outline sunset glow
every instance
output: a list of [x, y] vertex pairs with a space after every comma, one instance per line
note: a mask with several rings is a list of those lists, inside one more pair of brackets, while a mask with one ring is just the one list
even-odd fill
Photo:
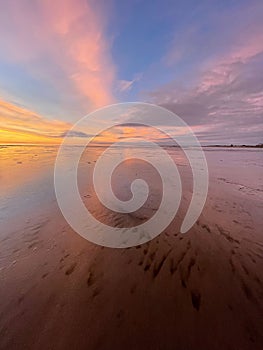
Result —
[[[204, 144], [245, 143], [257, 144], [261, 142], [263, 99], [263, 86], [260, 78], [263, 72], [262, 18], [263, 6], [260, 1], [245, 2], [241, 1], [228, 7], [224, 4], [213, 6], [205, 2], [197, 8], [192, 18], [185, 5], [176, 6], [170, 2], [164, 3], [158, 1], [153, 5], [137, 2], [124, 8], [118, 1], [105, 4], [91, 0], [41, 1], [33, 3], [23, 0], [4, 2], [0, 16], [0, 43], [1, 47], [0, 70], [0, 111], [1, 143], [59, 143], [64, 134], [77, 120], [98, 108], [117, 102], [134, 101], [144, 101], [164, 106], [180, 116], [195, 130]], [[92, 130], [79, 130], [89, 134]], [[147, 29], [143, 25], [147, 20]], [[131, 25], [136, 19], [136, 26]]]

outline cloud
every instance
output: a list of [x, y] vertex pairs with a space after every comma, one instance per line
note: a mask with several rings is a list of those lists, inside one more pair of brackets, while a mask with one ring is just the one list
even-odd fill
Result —
[[85, 107], [86, 111], [106, 105], [115, 101], [112, 92], [112, 84], [115, 74], [115, 69], [110, 56], [110, 41], [105, 36], [105, 17], [94, 1], [76, 0], [59, 0], [55, 1], [49, 0], [33, 2], [25, 0], [19, 1], [8, 1], [2, 5], [0, 17], [0, 40], [2, 57], [22, 66], [35, 77], [46, 82], [55, 88], [60, 96], [73, 97]]
[[117, 90], [121, 92], [125, 92], [131, 90], [131, 89], [135, 83], [139, 81], [142, 77], [142, 74], [136, 74], [134, 78], [135, 79], [129, 80], [119, 80], [117, 84]]
[[94, 136], [96, 136], [92, 134], [88, 134], [84, 132], [80, 131], [73, 131], [71, 130], [67, 132], [63, 132], [59, 137], [74, 137], [85, 138], [89, 138]]
[[34, 112], [20, 106], [1, 100], [0, 101], [0, 127], [1, 143], [18, 142], [52, 142], [56, 143], [61, 141], [64, 136], [77, 137], [90, 137], [92, 136], [82, 131], [76, 131], [73, 133], [69, 131], [73, 124], [61, 121], [48, 119]]
[[118, 88], [120, 92], [129, 91], [131, 88], [134, 82], [134, 80], [120, 80], [118, 83]]
[[[148, 98], [153, 102], [167, 108], [180, 116], [191, 126], [195, 129], [201, 141], [217, 143], [257, 143], [262, 142], [263, 118], [263, 25], [256, 22], [250, 33], [244, 33], [243, 42], [236, 38], [236, 42], [232, 44], [232, 48], [227, 47], [227, 51], [203, 63], [197, 70], [198, 74], [184, 87], [175, 80], [153, 91], [148, 93]], [[164, 126], [167, 121], [163, 120]]]
[[121, 127], [127, 127], [136, 128], [134, 127], [139, 128], [145, 128], [149, 127], [147, 125], [143, 125], [143, 123], [129, 122], [125, 123], [121, 123], [120, 126]]

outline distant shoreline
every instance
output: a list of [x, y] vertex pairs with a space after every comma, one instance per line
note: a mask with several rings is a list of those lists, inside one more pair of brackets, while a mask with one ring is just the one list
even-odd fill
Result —
[[[232, 145], [234, 144], [228, 145], [202, 145], [202, 148], [263, 148], [263, 142], [262, 144], [252, 145]], [[56, 144], [39, 144], [23, 143], [5, 144], [1, 144], [0, 142], [0, 148], [10, 147], [17, 146], [46, 147], [60, 147], [60, 145]], [[180, 146], [176, 145], [169, 145], [161, 144], [160, 146], [172, 148], [180, 148]], [[89, 145], [89, 147], [106, 147], [110, 145], [103, 145], [99, 144], [97, 145]], [[82, 145], [74, 144], [70, 145], [67, 146], [79, 147], [82, 147]], [[123, 146], [129, 147], [132, 146], [124, 143], [123, 143], [122, 147]], [[195, 147], [190, 145], [186, 147]], [[139, 145], [135, 145], [136, 148]]]
[[252, 145], [232, 145], [234, 144], [228, 145], [211, 145], [201, 146], [204, 147], [210, 147], [227, 148], [263, 148], [263, 142], [262, 144]]

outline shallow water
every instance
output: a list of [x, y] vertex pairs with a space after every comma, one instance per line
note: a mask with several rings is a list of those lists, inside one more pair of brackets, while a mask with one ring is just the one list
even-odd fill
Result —
[[[0, 146], [1, 167], [0, 172], [0, 192], [1, 196], [0, 211], [1, 224], [7, 229], [12, 227], [13, 219], [17, 215], [23, 218], [32, 218], [53, 205], [56, 200], [54, 190], [54, 167], [58, 150], [58, 146], [41, 146], [13, 145], [13, 146]], [[215, 180], [227, 184], [231, 184], [246, 195], [253, 196], [255, 200], [262, 201], [263, 185], [263, 152], [259, 149], [204, 148], [211, 182]], [[160, 203], [162, 183], [155, 169], [141, 160], [132, 159], [125, 162], [117, 168], [112, 180], [113, 189], [117, 197], [124, 201], [131, 197], [130, 186], [132, 181], [137, 178], [144, 178], [150, 187], [150, 197], [145, 208], [151, 202], [155, 209]], [[91, 147], [83, 153], [79, 166], [79, 190], [83, 198], [89, 191], [96, 201], [97, 209], [101, 211], [103, 207], [105, 216], [105, 207], [98, 204], [92, 183], [92, 178], [94, 167], [104, 148]], [[173, 147], [165, 148], [180, 170], [181, 179], [189, 191], [192, 186], [191, 172], [189, 168], [189, 162], [182, 151]], [[110, 160], [116, 156], [126, 158], [142, 153], [149, 161], [156, 160], [156, 153], [149, 148], [139, 149], [131, 149], [126, 147], [122, 149], [118, 148], [112, 149], [107, 156]], [[70, 163], [72, 151], [69, 147], [65, 161], [65, 169]], [[97, 215], [104, 215], [100, 211]]]

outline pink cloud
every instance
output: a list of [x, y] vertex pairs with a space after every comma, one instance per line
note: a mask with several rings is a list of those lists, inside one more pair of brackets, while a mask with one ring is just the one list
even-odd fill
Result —
[[23, 65], [29, 71], [52, 84], [59, 91], [66, 90], [70, 93], [79, 95], [79, 99], [86, 107], [95, 108], [108, 104], [114, 101], [112, 93], [112, 85], [115, 74], [115, 68], [111, 60], [109, 44], [105, 36], [104, 19], [103, 13], [95, 11], [91, 1], [79, 0], [44, 0], [36, 2], [21, 1], [8, 1], [2, 6], [5, 13], [3, 17], [1, 33], [1, 42], [4, 53], [8, 58]]
[[239, 72], [239, 66], [246, 63], [254, 57], [259, 54], [263, 52], [263, 25], [257, 36], [248, 37], [243, 43], [242, 45], [239, 45], [215, 60], [211, 62], [205, 67], [202, 69], [205, 71], [202, 77], [202, 79], [198, 88], [200, 92], [205, 91], [211, 89], [216, 86], [221, 85], [227, 84], [234, 80]]
[[227, 50], [214, 58], [203, 63], [199, 74], [188, 88], [183, 89], [174, 81], [150, 93], [150, 97], [155, 103], [163, 106], [171, 110], [180, 116], [193, 127], [194, 131], [200, 136], [203, 142], [208, 142], [258, 143], [262, 142], [263, 118], [263, 83], [262, 79], [263, 73], [263, 24], [255, 24], [255, 28], [241, 36], [242, 40], [238, 37], [234, 43]]

